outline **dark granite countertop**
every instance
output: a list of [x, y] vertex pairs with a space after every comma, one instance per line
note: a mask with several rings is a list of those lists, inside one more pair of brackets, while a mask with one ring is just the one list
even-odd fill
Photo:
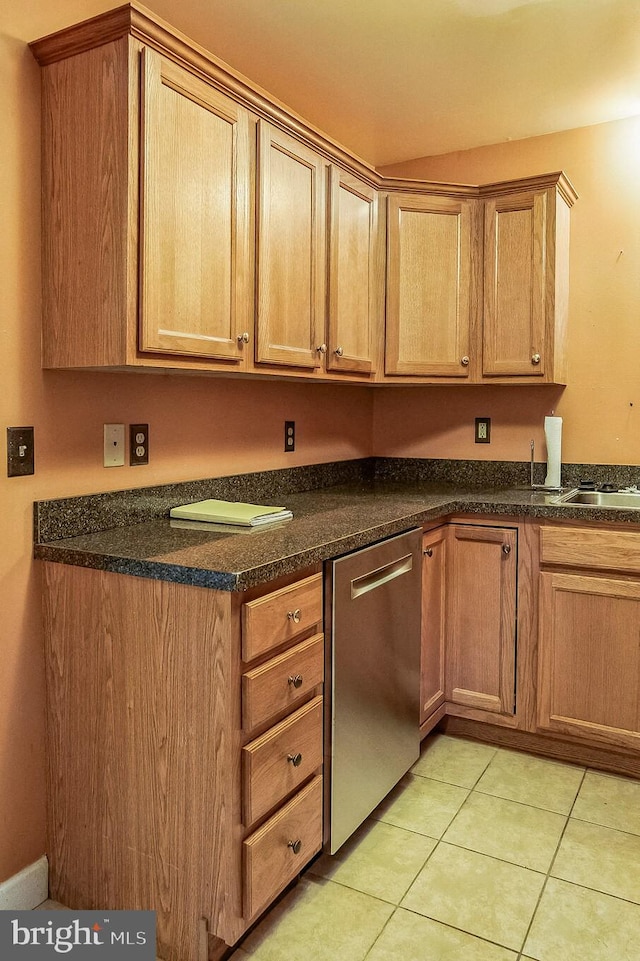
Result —
[[[39, 559], [224, 590], [243, 590], [283, 575], [308, 567], [428, 521], [456, 513], [469, 513], [568, 520], [640, 523], [640, 511], [556, 505], [554, 495], [531, 491], [526, 485], [498, 488], [420, 479], [398, 480], [365, 476], [352, 478], [346, 483], [310, 490], [282, 492], [271, 500], [292, 509], [293, 519], [268, 529], [241, 529], [170, 520], [164, 504], [164, 515], [141, 520], [140, 507], [131, 519], [120, 517], [116, 526], [50, 539], [36, 536], [34, 555]], [[173, 503], [201, 500], [202, 491], [193, 492], [194, 496]], [[63, 503], [68, 513], [75, 499]], [[204, 496], [222, 496], [217, 491]]]

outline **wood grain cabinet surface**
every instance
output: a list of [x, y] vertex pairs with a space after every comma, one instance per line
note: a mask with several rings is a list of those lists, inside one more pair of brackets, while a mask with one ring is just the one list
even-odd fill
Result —
[[424, 533], [422, 548], [423, 554], [422, 574], [421, 687], [421, 707], [420, 722], [423, 726], [445, 702], [445, 634], [447, 618], [447, 571], [448, 527], [445, 525]]
[[509, 528], [455, 524], [448, 529], [446, 661], [446, 695], [448, 701], [462, 706], [509, 716], [515, 716], [517, 530]]
[[387, 253], [387, 312], [385, 372], [389, 374], [469, 379], [472, 313], [476, 292], [472, 284], [474, 278], [472, 257], [478, 256], [473, 236], [473, 221], [477, 201], [413, 195], [395, 194], [388, 198]]
[[568, 299], [569, 208], [559, 186], [519, 191], [485, 200], [484, 221], [484, 304], [482, 334], [482, 379], [515, 378], [534, 378], [541, 382], [565, 383], [565, 345]]
[[[282, 587], [261, 586], [243, 595], [47, 562], [44, 566], [44, 606], [48, 749], [48, 845], [50, 896], [74, 909], [144, 909], [157, 911], [158, 956], [169, 961], [219, 959], [322, 846], [323, 697], [324, 660], [321, 606], [315, 609], [315, 621], [291, 638], [283, 624], [279, 646], [246, 662], [242, 660], [243, 607], [269, 595], [280, 603]], [[303, 587], [296, 597], [307, 596], [309, 581], [321, 589], [316, 576], [298, 578]], [[247, 675], [252, 679], [248, 706], [243, 705]], [[299, 686], [289, 684], [282, 669], [300, 678]]]
[[568, 211], [576, 196], [565, 175], [557, 173], [481, 187], [396, 180], [381, 175], [135, 1], [30, 44], [43, 73], [43, 366], [63, 368], [164, 368], [354, 382], [527, 383], [564, 382], [564, 339], [567, 307]]
[[640, 579], [638, 565], [640, 554], [640, 534], [626, 531], [570, 528], [541, 528], [541, 561], [554, 567], [540, 572], [538, 714], [540, 729], [627, 749], [640, 750]]

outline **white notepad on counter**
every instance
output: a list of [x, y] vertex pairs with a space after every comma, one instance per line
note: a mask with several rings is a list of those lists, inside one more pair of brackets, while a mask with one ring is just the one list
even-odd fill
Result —
[[175, 518], [247, 527], [261, 526], [293, 518], [292, 512], [286, 508], [280, 507], [257, 505], [213, 499], [198, 502], [170, 509], [170, 517]]

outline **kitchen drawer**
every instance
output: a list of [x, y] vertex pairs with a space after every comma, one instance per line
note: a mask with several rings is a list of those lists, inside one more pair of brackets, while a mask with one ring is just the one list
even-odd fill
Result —
[[322, 622], [323, 610], [322, 575], [318, 573], [279, 590], [244, 604], [242, 608], [242, 657], [245, 662], [282, 644]]
[[266, 823], [243, 842], [243, 867], [244, 915], [248, 919], [278, 894], [302, 869], [320, 849], [322, 844], [322, 805], [323, 801], [322, 776], [317, 776], [275, 814]]
[[307, 779], [323, 764], [323, 697], [317, 696], [285, 719], [245, 746], [242, 750], [243, 800], [243, 822], [248, 827], [294, 790]]
[[640, 533], [631, 531], [603, 530], [589, 528], [549, 527], [543, 526], [539, 529], [541, 534], [540, 549], [540, 560], [542, 564], [552, 564], [578, 568], [626, 571], [640, 574]]
[[317, 634], [242, 675], [242, 723], [244, 731], [250, 731], [277, 713], [286, 709], [323, 682], [324, 674], [324, 638], [322, 634]]

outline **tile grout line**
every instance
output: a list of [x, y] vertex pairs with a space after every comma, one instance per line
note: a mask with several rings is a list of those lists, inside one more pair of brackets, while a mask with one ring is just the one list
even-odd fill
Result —
[[522, 943], [519, 954], [519, 958], [524, 955], [525, 947], [535, 919], [549, 880], [551, 876], [551, 872], [567, 829], [575, 805], [586, 776], [587, 768], [583, 769], [582, 777], [569, 810], [566, 816], [565, 824], [562, 831], [549, 865], [544, 881]]

